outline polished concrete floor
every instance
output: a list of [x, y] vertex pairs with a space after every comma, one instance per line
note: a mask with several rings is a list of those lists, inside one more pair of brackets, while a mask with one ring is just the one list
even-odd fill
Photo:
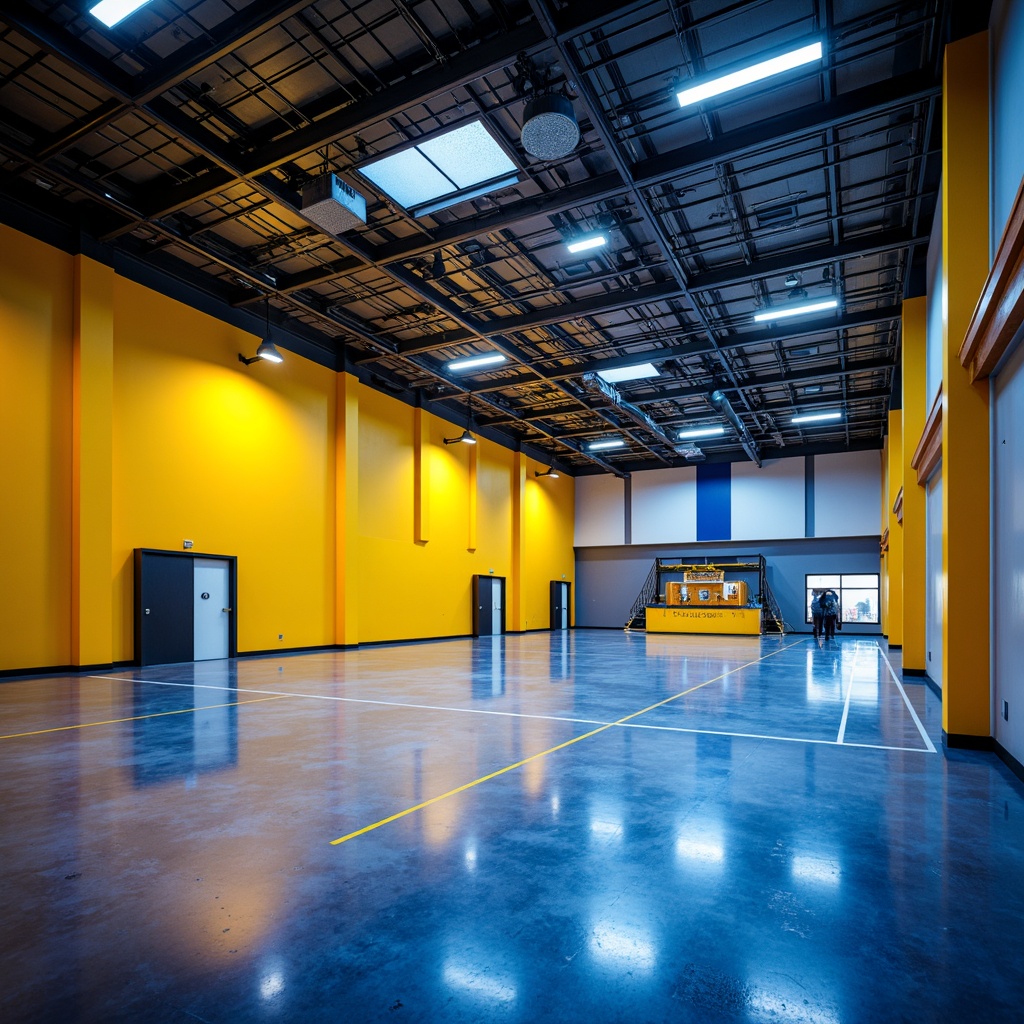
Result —
[[1024, 1020], [1024, 788], [992, 754], [938, 751], [941, 703], [923, 684], [898, 683], [899, 667], [872, 639], [704, 638], [580, 630], [133, 670], [99, 676], [5, 681], [0, 686], [2, 1021], [661, 1022], [816, 1024]]

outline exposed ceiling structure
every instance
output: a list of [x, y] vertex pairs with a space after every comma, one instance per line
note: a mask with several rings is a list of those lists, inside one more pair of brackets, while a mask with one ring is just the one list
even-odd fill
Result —
[[[945, 0], [643, 0], [636, 2], [522, 0], [153, 0], [110, 29], [89, 12], [97, 0], [5, 0], [0, 11], [0, 185], [5, 213], [30, 210], [157, 286], [205, 295], [208, 309], [270, 333], [279, 346], [356, 373], [367, 383], [576, 473], [632, 471], [708, 460], [761, 459], [881, 446], [898, 362], [900, 304], [912, 275], [921, 275], [940, 177], [941, 52], [950, 30]], [[681, 106], [679, 91], [819, 41], [822, 57], [728, 92]], [[367, 203], [332, 233], [318, 224], [311, 202], [333, 173], [335, 195]], [[597, 374], [649, 362], [648, 377], [610, 383]], [[451, 362], [479, 355], [505, 356], [486, 365], [452, 370]], [[783, 319], [776, 314], [793, 303], [822, 306], [835, 305]], [[606, 244], [573, 253], [567, 244], [596, 233]], [[722, 429], [708, 438], [678, 436], [705, 428]]]

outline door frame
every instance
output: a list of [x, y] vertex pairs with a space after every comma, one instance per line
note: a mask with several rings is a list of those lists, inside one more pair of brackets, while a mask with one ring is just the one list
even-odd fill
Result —
[[[506, 577], [488, 574], [474, 574], [472, 578], [472, 636], [505, 635], [507, 627], [507, 600]], [[500, 581], [501, 603], [501, 623], [499, 633], [488, 632], [480, 633], [480, 611], [479, 604], [480, 580]], [[491, 610], [489, 601], [489, 611]]]
[[[133, 600], [134, 618], [134, 664], [141, 666], [148, 664], [144, 656], [142, 636], [142, 626], [144, 611], [142, 600], [144, 563], [146, 555], [169, 556], [194, 561], [198, 558], [218, 560], [227, 562], [229, 575], [228, 590], [230, 608], [228, 636], [228, 658], [237, 658], [237, 556], [215, 553], [144, 548], [135, 548], [133, 554], [134, 576], [133, 580], [134, 588]], [[194, 613], [190, 603], [190, 615]]]
[[562, 627], [555, 624], [555, 612], [557, 601], [556, 593], [559, 588], [564, 587], [566, 619], [566, 630], [573, 628], [572, 621], [572, 582], [567, 580], [551, 580], [549, 589], [550, 605], [549, 611], [550, 629], [554, 631], [562, 631]]

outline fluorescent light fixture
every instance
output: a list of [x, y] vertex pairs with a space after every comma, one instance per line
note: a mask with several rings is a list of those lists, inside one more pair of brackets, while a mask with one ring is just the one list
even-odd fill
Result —
[[718, 436], [724, 434], [724, 425], [710, 425], [708, 426], [680, 431], [677, 436], [681, 440]]
[[792, 424], [837, 420], [841, 418], [842, 414], [838, 410], [820, 413], [796, 416], [791, 419]]
[[659, 371], [652, 363], [644, 363], [615, 369], [603, 370], [598, 370], [597, 375], [609, 383], [617, 383], [650, 378], [659, 376]]
[[607, 244], [607, 239], [605, 235], [601, 234], [596, 234], [578, 238], [567, 244], [567, 250], [571, 253], [577, 253], [586, 251], [603, 246]]
[[357, 167], [359, 172], [393, 200], [418, 217], [471, 197], [478, 196], [518, 181], [518, 169], [481, 121], [476, 120], [418, 143], [412, 147]]
[[624, 446], [625, 442], [620, 439], [612, 439], [598, 442], [588, 445], [588, 450], [593, 451], [618, 448]]
[[502, 363], [506, 361], [506, 356], [500, 353], [494, 353], [485, 355], [458, 360], [449, 363], [447, 368], [452, 371], [456, 371], [463, 370]]
[[101, 1], [90, 8], [89, 12], [108, 27], [113, 27], [150, 1], [148, 0], [99, 0]]
[[835, 297], [826, 300], [787, 307], [770, 308], [756, 314], [753, 318], [755, 322], [761, 322], [786, 318], [816, 312], [835, 309], [839, 303]]
[[821, 59], [822, 55], [822, 45], [820, 40], [808, 45], [728, 74], [704, 81], [679, 92], [677, 98], [681, 107], [687, 106]]

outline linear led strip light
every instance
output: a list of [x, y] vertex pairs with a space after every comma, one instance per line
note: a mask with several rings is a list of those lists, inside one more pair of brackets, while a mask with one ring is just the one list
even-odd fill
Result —
[[823, 52], [822, 42], [819, 40], [781, 55], [715, 78], [706, 80], [678, 92], [677, 96], [680, 106], [684, 107], [745, 86], [821, 59]]
[[724, 435], [724, 425], [708, 425], [708, 426], [689, 429], [680, 431], [677, 436], [681, 440], [689, 440]]
[[757, 322], [762, 322], [829, 310], [837, 308], [838, 301], [835, 297], [830, 299], [797, 305], [766, 309], [754, 315], [753, 320]]
[[113, 27], [133, 13], [151, 1], [149, 0], [99, 0], [101, 1], [90, 8], [89, 13], [95, 17], [108, 27]]
[[458, 371], [498, 364], [502, 363], [506, 361], [506, 356], [500, 353], [490, 354], [467, 358], [458, 360], [448, 363], [447, 368], [452, 371]]
[[593, 451], [608, 450], [623, 447], [626, 443], [620, 439], [610, 439], [592, 443], [587, 446], [587, 451]]
[[819, 422], [837, 420], [841, 418], [841, 412], [837, 411], [829, 411], [825, 412], [795, 416], [790, 420], [792, 424]]

